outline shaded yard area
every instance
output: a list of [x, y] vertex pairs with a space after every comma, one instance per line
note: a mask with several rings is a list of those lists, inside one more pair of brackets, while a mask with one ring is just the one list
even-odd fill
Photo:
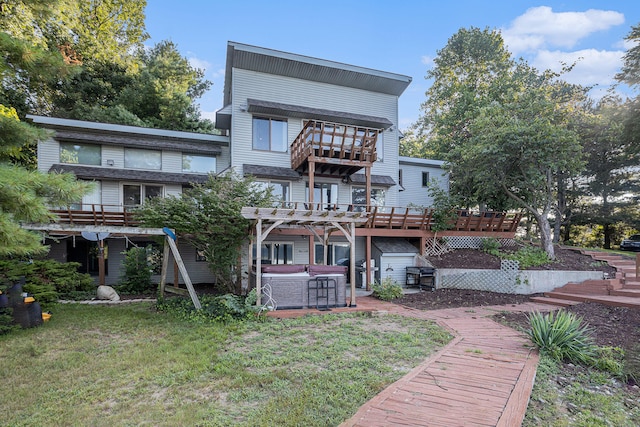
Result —
[[295, 425], [316, 426], [337, 425], [352, 414], [366, 401], [421, 362], [450, 339], [449, 334], [430, 322], [391, 316], [370, 316], [359, 314], [312, 316], [304, 318], [228, 324], [194, 324], [155, 310], [150, 303], [132, 303], [116, 306], [59, 305], [49, 322], [41, 327], [1, 336], [0, 393], [3, 397], [3, 423], [10, 425], [197, 425], [206, 426], [252, 425], [279, 426]]

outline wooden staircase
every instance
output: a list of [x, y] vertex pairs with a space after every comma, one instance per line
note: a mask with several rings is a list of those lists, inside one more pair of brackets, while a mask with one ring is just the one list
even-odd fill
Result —
[[578, 283], [569, 283], [550, 292], [545, 292], [544, 296], [532, 297], [532, 301], [565, 307], [585, 302], [597, 302], [605, 305], [635, 308], [640, 309], [640, 278], [636, 274], [636, 261], [624, 256], [594, 251], [580, 251], [596, 260], [604, 261], [617, 270], [615, 278], [599, 280], [589, 280]]

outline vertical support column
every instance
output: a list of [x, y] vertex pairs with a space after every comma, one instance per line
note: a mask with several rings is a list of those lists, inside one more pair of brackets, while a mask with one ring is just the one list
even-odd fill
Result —
[[[179, 286], [179, 269], [177, 261], [174, 256], [174, 261], [173, 265], [174, 273], [173, 286], [176, 288], [180, 287]], [[177, 236], [174, 240], [174, 241], [177, 247]]]
[[371, 206], [371, 167], [366, 167], [365, 169], [366, 189], [366, 203], [367, 207]]
[[[99, 250], [99, 284], [102, 286], [106, 285], [105, 284], [105, 269], [104, 246], [104, 242], [103, 238], [98, 240]], [[98, 235], [98, 233], [95, 234]]]
[[309, 163], [309, 195], [309, 199], [308, 201], [311, 207], [312, 210], [313, 208], [314, 200], [314, 196], [315, 176], [314, 178], [315, 172], [315, 162], [311, 161]]
[[351, 293], [350, 303], [350, 307], [356, 307], [356, 279], [355, 262], [356, 250], [355, 245], [356, 241], [355, 232], [355, 222], [350, 222], [350, 227], [350, 278], [349, 276]]
[[261, 276], [262, 272], [261, 265], [261, 255], [262, 233], [262, 219], [258, 219], [256, 223], [256, 297], [257, 295], [256, 305], [258, 306], [262, 305], [261, 300]]
[[640, 253], [636, 254], [636, 269], [635, 273], [636, 275], [636, 279], [640, 278]]
[[372, 239], [370, 235], [366, 235], [365, 256], [366, 259], [365, 262], [366, 267], [365, 268], [366, 275], [365, 280], [364, 286], [365, 285], [367, 291], [371, 290], [370, 282], [371, 272], [372, 272], [371, 267], [370, 258], [371, 260], [371, 245]]
[[165, 238], [163, 253], [162, 269], [161, 274], [161, 278], [159, 286], [160, 297], [164, 297], [165, 288], [168, 269], [169, 258], [170, 248], [169, 243], [165, 240], [169, 238], [167, 235]]

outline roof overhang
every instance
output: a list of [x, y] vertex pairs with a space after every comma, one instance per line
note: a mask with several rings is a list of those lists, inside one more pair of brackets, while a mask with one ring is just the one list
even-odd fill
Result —
[[171, 173], [143, 170], [121, 169], [117, 168], [85, 166], [66, 164], [54, 164], [49, 171], [59, 173], [73, 173], [78, 179], [99, 180], [106, 180], [121, 181], [125, 180], [152, 183], [165, 183], [180, 184], [184, 185], [196, 183], [205, 183], [208, 179], [210, 175], [204, 174]]
[[221, 153], [221, 146], [229, 145], [229, 137], [225, 136], [139, 127], [65, 119], [41, 116], [27, 115], [27, 118], [37, 125], [55, 131], [56, 140], [75, 141], [113, 145], [125, 145], [130, 147], [164, 149], [186, 152], [217, 155]]
[[246, 175], [251, 175], [257, 178], [281, 179], [291, 181], [297, 181], [301, 180], [301, 175], [291, 168], [270, 166], [261, 165], [243, 164], [243, 173]]
[[[390, 176], [384, 175], [375, 175], [371, 174], [371, 184], [377, 186], [383, 186], [390, 187], [396, 185], [396, 182]], [[359, 185], [366, 185], [366, 175], [359, 173], [357, 174], [352, 174], [349, 178], [352, 184]]]
[[372, 128], [387, 129], [394, 125], [392, 122], [386, 118], [346, 112], [307, 107], [298, 105], [286, 104], [254, 99], [247, 99], [247, 110], [252, 113], [264, 114], [272, 116], [277, 115], [296, 118], [310, 119]]
[[231, 81], [233, 68], [243, 69], [253, 71], [354, 88], [397, 96], [401, 95], [411, 82], [412, 78], [408, 76], [316, 58], [229, 41], [227, 49], [226, 68], [224, 91], [224, 105], [231, 105]]

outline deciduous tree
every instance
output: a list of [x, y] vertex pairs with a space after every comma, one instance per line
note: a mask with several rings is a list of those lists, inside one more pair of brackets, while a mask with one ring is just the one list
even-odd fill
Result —
[[242, 243], [247, 239], [250, 223], [240, 215], [242, 207], [247, 206], [263, 207], [272, 205], [273, 201], [271, 190], [264, 191], [263, 187], [257, 187], [251, 177], [241, 177], [234, 174], [228, 174], [216, 177], [211, 176], [205, 184], [196, 184], [190, 189], [186, 190], [179, 196], [153, 199], [138, 212], [144, 224], [153, 227], [169, 227], [175, 229], [178, 237], [204, 253], [211, 271], [215, 274], [216, 283], [224, 289], [235, 292], [240, 290], [240, 270], [238, 265]]

